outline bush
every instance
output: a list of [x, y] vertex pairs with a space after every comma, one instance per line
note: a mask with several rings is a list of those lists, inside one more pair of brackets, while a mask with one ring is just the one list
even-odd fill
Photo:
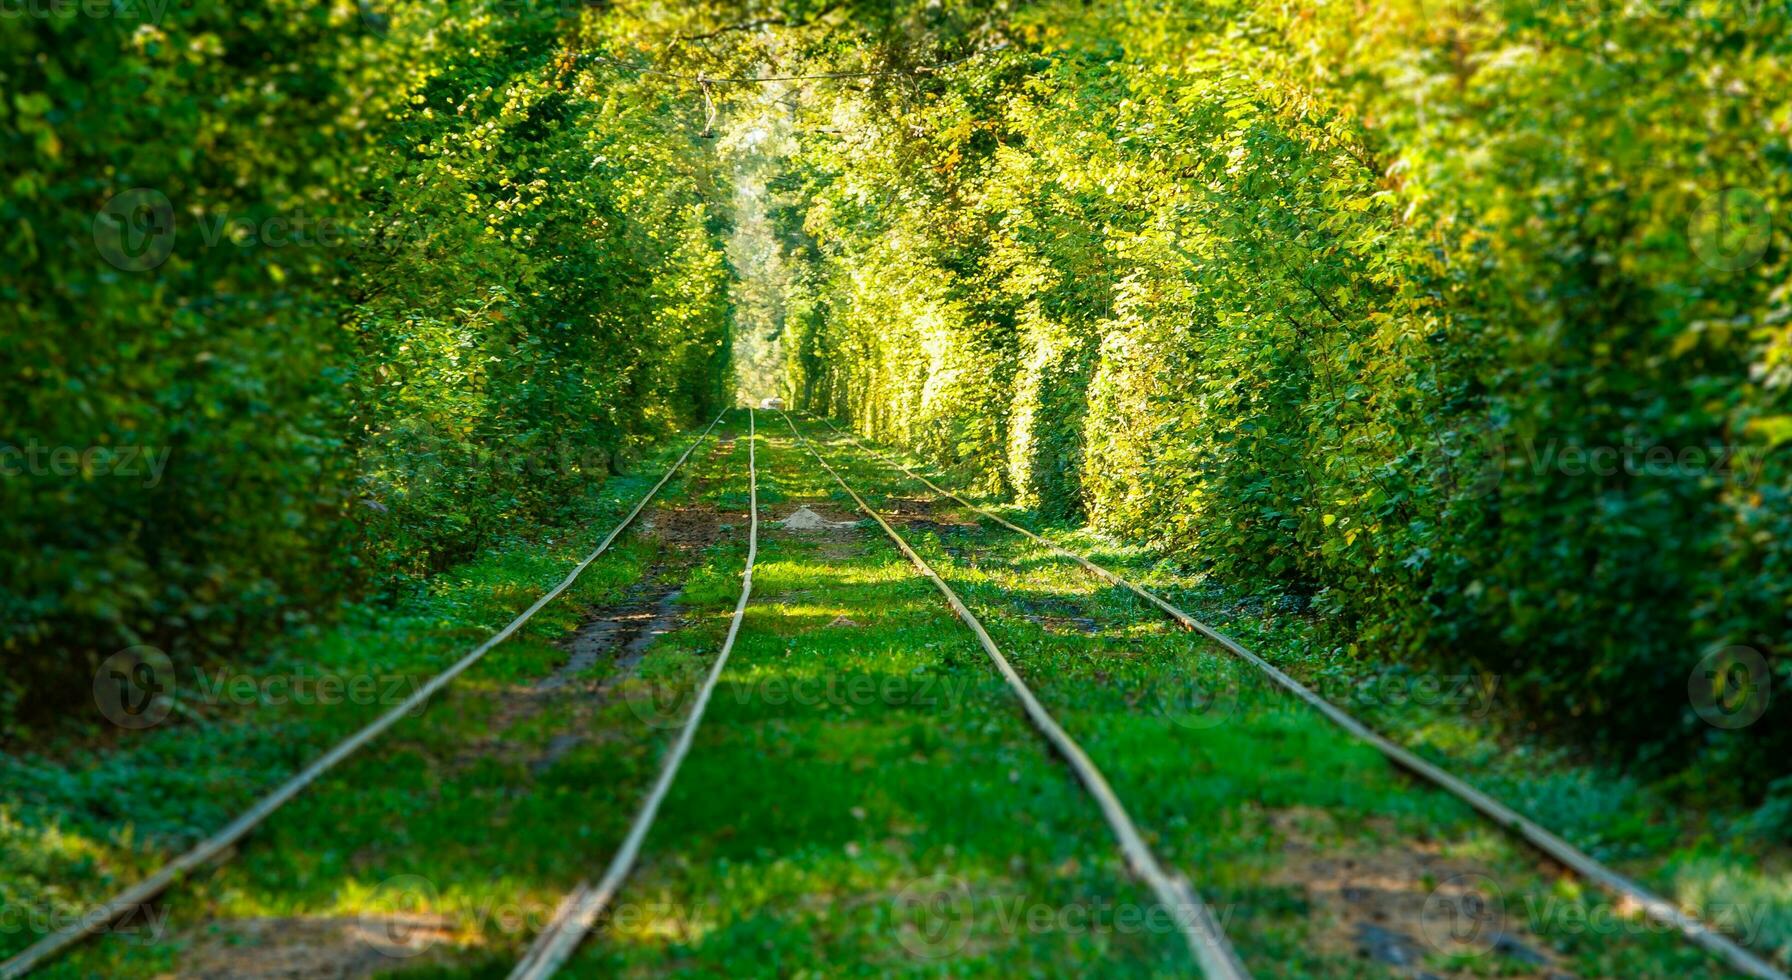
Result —
[[97, 19], [86, 4], [15, 17], [0, 39], [0, 152], [10, 184], [0, 204], [7, 267], [0, 274], [0, 333], [16, 367], [0, 380], [7, 408], [0, 491], [6, 522], [0, 734], [88, 694], [95, 664], [120, 647], [154, 643], [183, 661], [224, 655], [366, 591], [387, 592], [550, 515], [652, 440], [715, 410], [727, 365], [725, 276], [700, 147], [668, 120], [692, 110], [582, 55], [606, 44], [600, 12], [482, 0], [394, 6], [251, 0], [243, 3], [137, 4]]
[[[1792, 588], [1792, 406], [1792, 322], [1782, 206], [1792, 188], [1784, 89], [1792, 46], [1783, 6], [1739, 12], [1717, 4], [1407, 3], [1356, 5], [1043, 3], [1003, 26], [1009, 44], [905, 89], [831, 90], [815, 104], [816, 119], [860, 121], [845, 139], [815, 125], [787, 181], [812, 263], [813, 302], [838, 318], [794, 363], [791, 395], [1012, 492], [1019, 502], [1169, 548], [1241, 587], [1311, 595], [1342, 641], [1381, 654], [1492, 670], [1550, 724], [1592, 738], [1656, 774], [1700, 761], [1723, 772], [1705, 791], [1759, 798], [1792, 749], [1792, 711], [1782, 698], [1747, 728], [1716, 727], [1695, 709], [1688, 685], [1711, 650], [1750, 647], [1785, 685]], [[943, 28], [932, 35], [943, 61], [977, 43]], [[939, 433], [992, 433], [980, 444]]]

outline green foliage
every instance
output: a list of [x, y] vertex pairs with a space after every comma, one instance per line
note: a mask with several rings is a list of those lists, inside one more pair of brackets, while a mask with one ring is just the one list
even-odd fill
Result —
[[[1792, 745], [1787, 698], [1741, 731], [1710, 726], [1686, 696], [1700, 658], [1726, 646], [1754, 649], [1785, 688], [1792, 588], [1792, 302], [1782, 203], [1791, 191], [1788, 12], [1783, 4], [1395, 0], [1387, 5], [1045, 1], [1007, 12], [969, 3], [789, 2], [581, 5], [489, 0], [322, 5], [256, 0], [245, 5], [46, 6], [0, 38], [4, 333], [10, 353], [0, 499], [8, 515], [0, 721], [49, 690], [78, 697], [97, 659], [130, 643], [157, 643], [188, 663], [364, 594], [384, 595], [560, 508], [569, 491], [715, 406], [729, 362], [725, 198], [707, 146], [713, 107], [778, 115], [793, 152], [758, 171], [782, 286], [763, 306], [794, 401], [911, 447], [1045, 513], [1171, 549], [1238, 587], [1309, 597], [1342, 645], [1392, 658], [1476, 664], [1550, 717], [1625, 750], [1653, 773], [1700, 761], [1726, 778], [1687, 781], [1719, 795], [1762, 797]], [[829, 76], [758, 86], [714, 79], [779, 73]], [[117, 475], [120, 449], [166, 467]]]
[[[607, 475], [652, 440], [714, 410], [727, 367], [725, 274], [705, 157], [684, 120], [691, 108], [585, 54], [607, 48], [609, 26], [595, 9], [489, 0], [384, 6], [255, 0], [249, 3], [131, 4], [105, 18], [76, 3], [12, 18], [0, 42], [0, 152], [9, 184], [0, 204], [7, 262], [0, 284], [8, 362], [0, 501], [6, 520], [0, 734], [26, 700], [43, 710], [85, 695], [96, 662], [132, 643], [163, 646], [183, 665], [237, 648], [362, 593], [386, 593], [560, 509], [575, 487]], [[120, 446], [165, 466], [114, 465]]]
[[815, 248], [791, 250], [829, 323], [803, 326], [789, 392], [802, 404], [971, 471], [1025, 503], [1177, 551], [1238, 586], [1310, 596], [1340, 642], [1381, 656], [1478, 665], [1563, 728], [1593, 736], [1654, 774], [1699, 761], [1700, 793], [1758, 799], [1792, 750], [1792, 717], [1783, 698], [1744, 730], [1714, 728], [1693, 710], [1687, 684], [1708, 651], [1738, 645], [1760, 652], [1781, 689], [1792, 676], [1792, 476], [1783, 447], [1792, 437], [1792, 332], [1782, 204], [1792, 189], [1784, 92], [1792, 51], [1783, 5], [1436, 3], [1349, 5], [1114, 3], [1042, 3], [987, 27], [915, 26], [938, 62], [980, 48], [984, 54], [902, 84], [816, 87], [803, 105], [789, 203]]

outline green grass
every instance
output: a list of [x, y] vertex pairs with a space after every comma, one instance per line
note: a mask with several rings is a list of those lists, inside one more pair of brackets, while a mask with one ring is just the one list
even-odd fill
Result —
[[[209, 921], [251, 917], [351, 915], [413, 900], [400, 876], [423, 875], [458, 919], [497, 919], [481, 910], [547, 903], [576, 867], [564, 848], [614, 831], [622, 808], [593, 808], [572, 803], [594, 782], [638, 779], [643, 749], [572, 754], [537, 779], [525, 764], [557, 731], [535, 722], [503, 734], [486, 729], [498, 691], [549, 674], [564, 656], [553, 644], [583, 620], [585, 608], [615, 601], [658, 555], [654, 539], [631, 532], [586, 571], [576, 585], [428, 705], [308, 789], [249, 836], [235, 862], [175, 886], [163, 901], [168, 923], [153, 942], [141, 933], [106, 935], [43, 971], [46, 976], [139, 975], [167, 969]], [[383, 684], [374, 702], [211, 707], [207, 724], [170, 724], [128, 736], [106, 751], [77, 750], [10, 761], [2, 771], [7, 907], [74, 912], [142, 876], [247, 805], [254, 797], [385, 709]], [[595, 493], [573, 527], [505, 544], [486, 557], [440, 577], [396, 611], [358, 610], [338, 630], [275, 650], [253, 673], [258, 679], [301, 671], [399, 678], [399, 695], [465, 653], [565, 575], [690, 443], [681, 439]], [[662, 494], [676, 498], [693, 478], [724, 473], [729, 460], [711, 461], [702, 447]], [[0, 950], [15, 951], [34, 939], [37, 929], [0, 931]], [[504, 922], [468, 922], [465, 940], [477, 944]], [[482, 751], [482, 742], [502, 735], [503, 753]]]
[[[628, 884], [567, 969], [568, 976], [855, 975], [1188, 975], [1195, 969], [1179, 933], [1127, 869], [1088, 795], [1027, 722], [985, 654], [937, 593], [867, 520], [821, 533], [784, 529], [776, 519], [805, 504], [836, 520], [855, 520], [853, 505], [774, 416], [759, 414], [761, 532], [754, 599], [706, 720]], [[104, 935], [45, 971], [48, 976], [144, 975], [192, 965], [198, 947], [233, 942], [252, 958], [294, 944], [290, 922], [270, 941], [248, 927], [277, 918], [391, 928], [384, 915], [428, 913], [435, 938], [421, 956], [375, 958], [362, 967], [414, 977], [502, 977], [575, 882], [600, 874], [626, 829], [699, 680], [716, 655], [738, 592], [746, 545], [745, 416], [735, 412], [717, 435], [739, 437], [729, 451], [700, 448], [662, 502], [714, 506], [729, 529], [699, 552], [678, 555], [655, 534], [630, 533], [569, 592], [428, 707], [300, 796], [244, 842], [235, 860], [174, 888], [160, 936]], [[1456, 801], [1411, 780], [1215, 648], [1020, 537], [939, 502], [897, 526], [972, 607], [1047, 707], [1100, 765], [1161, 858], [1214, 906], [1255, 975], [1317, 978], [1397, 975], [1357, 955], [1351, 930], [1369, 905], [1387, 909], [1432, 971], [1458, 976], [1542, 976], [1509, 954], [1430, 937], [1422, 908], [1463, 872], [1503, 898], [1502, 928], [1580, 976], [1722, 976], [1708, 957], [1624, 919], [1598, 920], [1604, 898], [1562, 878]], [[6, 767], [3, 875], [10, 900], [75, 908], [131, 880], [240, 806], [279, 777], [370, 717], [377, 706], [287, 706], [227, 714], [129, 737], [105, 752], [21, 760]], [[681, 446], [603, 490], [585, 527], [555, 544], [518, 542], [443, 578], [393, 616], [376, 615], [269, 656], [270, 669], [427, 676], [526, 605], [595, 540]], [[646, 576], [680, 586], [681, 626], [655, 641], [629, 677], [601, 659], [588, 676], [616, 682], [606, 703], [570, 688], [519, 712], [515, 693], [556, 670], [565, 655], [554, 643]], [[1564, 806], [1607, 807], [1606, 832], [1632, 854], [1656, 842], [1646, 822], [1618, 818], [1645, 791], [1557, 768], [1524, 785]], [[813, 425], [803, 429], [876, 508], [932, 494]], [[1267, 655], [1313, 673], [1294, 616], [1215, 617]], [[1213, 615], [1211, 587], [1085, 535], [1066, 537]], [[1679, 869], [1710, 892], [1783, 903], [1784, 891], [1708, 858]], [[1403, 719], [1483, 761], [1495, 755], [1440, 708], [1407, 714], [1382, 705], [1378, 726]], [[1356, 902], [1325, 898], [1333, 878], [1374, 893]], [[13, 950], [32, 936], [0, 933]]]
[[[1038, 910], [1143, 908], [1149, 897], [1124, 873], [1107, 832], [1080, 789], [1027, 726], [973, 639], [905, 560], [866, 524], [835, 535], [787, 531], [768, 521], [745, 626], [697, 744], [648, 842], [643, 865], [621, 895], [622, 914], [589, 942], [569, 971], [577, 976], [760, 974], [796, 975], [977, 973], [991, 975], [1081, 969], [1145, 976], [1180, 972], [1185, 954], [1175, 933], [1162, 930], [1016, 929], [1006, 920]], [[806, 502], [837, 518], [851, 508], [775, 419], [762, 427], [761, 482], [777, 516]], [[922, 902], [937, 884], [947, 887], [947, 922], [931, 921]]]
[[[1118, 790], [1140, 797], [1140, 823], [1158, 825], [1143, 800], [1166, 800], [1161, 820], [1216, 821], [1232, 830], [1218, 839], [1192, 841], [1183, 864], [1208, 862], [1216, 880], [1239, 885], [1246, 908], [1255, 904], [1250, 882], [1285, 862], [1273, 833], [1228, 858], [1229, 843], [1253, 838], [1248, 826], [1275, 808], [1324, 809], [1359, 854], [1405, 839], [1470, 856], [1504, 894], [1507, 929], [1527, 926], [1584, 976], [1725, 975], [1715, 962], [1556, 872], [1456, 802], [1390, 770], [1377, 755], [1227, 657], [1215, 646], [1168, 626], [1160, 614], [990, 521], [971, 529], [919, 537], [924, 555], [951, 581], [1061, 718], [1098, 760], [1114, 760], [1109, 773]], [[1551, 827], [1603, 860], [1759, 943], [1758, 950], [1787, 956], [1792, 906], [1784, 887], [1786, 856], [1763, 841], [1740, 835], [1741, 816], [1687, 813], [1633, 780], [1575, 759], [1570, 749], [1511, 734], [1514, 717], [1481, 680], [1441, 678], [1435, 695], [1400, 668], [1357, 659], [1316, 644], [1312, 621], [1271, 598], [1244, 597], [1162, 560], [1146, 549], [1125, 547], [1084, 529], [1044, 526], [1046, 536], [1162, 593], [1204, 621], [1227, 632], [1367, 720]], [[1223, 724], [1189, 733], [1179, 782], [1174, 762], [1153, 758], [1149, 711], [1126, 713], [1119, 705], [1150, 706], [1202, 677], [1238, 684], [1236, 705]], [[1325, 976], [1342, 965], [1304, 964], [1300, 930], [1288, 930], [1248, 915], [1232, 920], [1241, 946], [1273, 949], [1274, 970]], [[1016, 615], [1017, 598], [1038, 610], [1129, 624], [1124, 641], [1063, 635]], [[923, 485], [878, 462], [865, 480], [898, 495], [933, 497]], [[1436, 961], [1435, 968], [1498, 970], [1498, 956], [1473, 956], [1466, 962]], [[1042, 526], [1026, 511], [995, 507], [1022, 525]], [[970, 510], [946, 508], [949, 519], [976, 522]], [[836, 455], [861, 455], [843, 439], [834, 442]], [[953, 556], [974, 553], [975, 566]]]

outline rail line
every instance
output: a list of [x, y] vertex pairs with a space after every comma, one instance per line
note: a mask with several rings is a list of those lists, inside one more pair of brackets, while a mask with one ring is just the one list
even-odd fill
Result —
[[220, 830], [206, 838], [146, 878], [82, 914], [76, 922], [48, 934], [0, 965], [0, 979], [21, 977], [165, 891], [182, 876], [217, 857], [340, 762], [378, 737], [462, 674], [564, 592], [625, 531], [726, 415], [725, 408], [608, 534], [567, 576], [507, 625], [417, 689], [411, 696], [344, 740], [262, 798]]
[[1372, 746], [1392, 762], [1443, 789], [1495, 823], [1614, 896], [1635, 903], [1651, 919], [1680, 933], [1685, 939], [1744, 974], [1766, 980], [1792, 980], [1787, 974], [1713, 927], [1650, 890], [1600, 863], [1557, 835], [1457, 777], [1380, 734], [1228, 636], [1201, 621], [1147, 589], [940, 486], [885, 453], [864, 444], [855, 436], [821, 417], [827, 427], [850, 441], [855, 447], [961, 505], [1075, 563], [1106, 582], [1125, 589], [1154, 606], [1182, 627], [1206, 637], [1256, 668], [1350, 734]]
[[1216, 980], [1241, 980], [1249, 976], [1220, 927], [1187, 880], [1166, 870], [1155, 856], [1106, 779], [1079, 744], [1049, 714], [963, 601], [898, 532], [862, 498], [800, 433], [787, 414], [781, 413], [792, 433], [868, 517], [872, 518], [906, 557], [942, 593], [958, 618], [968, 626], [1022, 705], [1029, 719], [1056, 751], [1062, 755], [1101, 810], [1133, 872], [1147, 883], [1163, 906], [1175, 912], [1174, 918], [1204, 976]]
[[720, 651], [702, 685], [674, 745], [616, 854], [595, 887], [581, 881], [561, 902], [551, 920], [510, 974], [512, 980], [538, 980], [552, 975], [569, 958], [618, 891], [635, 864], [642, 845], [677, 774], [694, 741], [694, 737], [736, 640], [751, 593], [759, 522], [757, 506], [755, 445], [756, 431], [753, 410], [749, 406], [749, 479], [750, 517], [748, 547], [741, 593]]

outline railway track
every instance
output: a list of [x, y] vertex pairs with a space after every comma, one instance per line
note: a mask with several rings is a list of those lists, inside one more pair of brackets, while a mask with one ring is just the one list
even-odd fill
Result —
[[[1137, 583], [963, 498], [822, 418], [823, 423], [863, 453], [904, 474], [935, 493], [1073, 563], [1102, 581], [1131, 593], [1186, 630], [1201, 635], [1256, 670], [1358, 740], [1370, 746], [1396, 766], [1415, 775], [1448, 793], [1494, 824], [1663, 927], [1668, 928], [1739, 973], [1765, 980], [1789, 980], [1788, 975], [1712, 926], [1641, 885], [1611, 869], [1557, 835], [1442, 768], [1380, 734], [1233, 639]], [[868, 506], [848, 487], [848, 491], [870, 513]]]
[[1099, 807], [1132, 871], [1151, 889], [1161, 906], [1173, 911], [1173, 919], [1203, 975], [1214, 980], [1229, 980], [1249, 976], [1209, 908], [1185, 878], [1164, 868], [1148, 846], [1136, 824], [1095, 763], [1040, 702], [985, 629], [958, 596], [909, 543], [828, 462], [784, 414], [784, 420], [794, 436], [916, 568], [939, 590], [960, 620], [976, 635], [979, 643], [1021, 704], [1030, 721], [1056, 752], [1062, 756]]
[[723, 642], [670, 751], [618, 850], [596, 884], [579, 883], [559, 905], [553, 918], [509, 976], [514, 980], [538, 980], [552, 975], [570, 957], [610, 903], [634, 867], [642, 845], [690, 749], [718, 681], [726, 667], [751, 596], [754, 563], [757, 556], [759, 521], [755, 446], [756, 426], [753, 410], [749, 407], [748, 462], [750, 520], [747, 553], [740, 594]]
[[[1787, 975], [1704, 923], [1607, 868], [1528, 819], [1375, 732], [1227, 636], [1201, 622], [1153, 592], [938, 485], [885, 454], [834, 428], [861, 453], [907, 475], [933, 492], [1052, 552], [1106, 583], [1134, 595], [1180, 627], [1208, 638], [1401, 768], [1431, 782], [1588, 881], [1626, 900], [1742, 974], [1784, 980]], [[782, 418], [795, 440], [945, 600], [955, 616], [973, 635], [1036, 733], [1068, 765], [1102, 817], [1129, 868], [1166, 910], [1201, 975], [1215, 979], [1249, 976], [1213, 911], [1187, 879], [1164, 865], [1099, 766], [1044, 705], [967, 603], [896, 527], [901, 521], [878, 512], [785, 413]], [[334, 747], [216, 833], [147, 878], [92, 909], [75, 924], [49, 935], [0, 965], [0, 978], [22, 976], [158, 895], [191, 871], [222, 856], [288, 801], [455, 679], [559, 596], [620, 537], [721, 422], [725, 412], [713, 420], [634, 507], [566, 577], [509, 624], [417, 690], [414, 695]], [[582, 881], [563, 898], [550, 921], [511, 972], [512, 979], [551, 976], [568, 961], [614, 903], [638, 862], [642, 849], [685, 762], [732, 653], [751, 599], [760, 528], [756, 416], [748, 409], [748, 545], [740, 592], [722, 642], [624, 837], [596, 882]]]
[[605, 537], [558, 583], [504, 627], [422, 685], [409, 696], [339, 743], [261, 798], [233, 820], [145, 878], [86, 911], [70, 923], [46, 935], [0, 964], [0, 980], [22, 977], [159, 896], [191, 872], [210, 862], [229, 859], [230, 849], [318, 779], [414, 712], [511, 636], [550, 603], [567, 591], [587, 568], [603, 555], [683, 466], [726, 415], [726, 409], [715, 418]]

